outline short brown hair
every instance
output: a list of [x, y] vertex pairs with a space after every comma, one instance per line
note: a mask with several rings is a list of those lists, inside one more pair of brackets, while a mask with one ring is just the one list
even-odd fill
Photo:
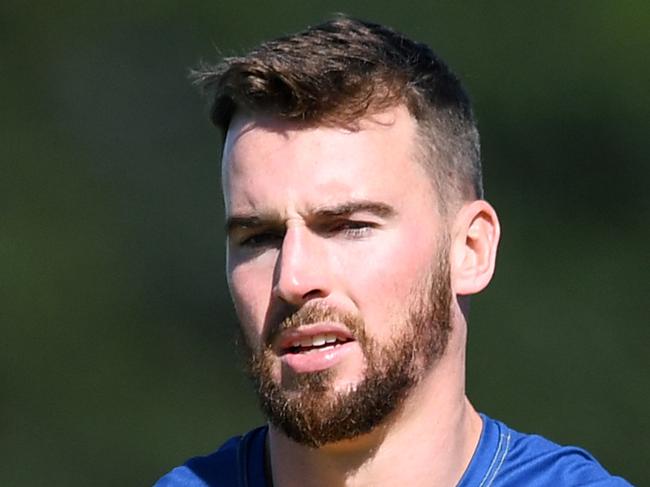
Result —
[[405, 105], [418, 124], [420, 158], [431, 173], [444, 211], [451, 199], [466, 199], [481, 198], [483, 194], [480, 157], [479, 138], [469, 98], [458, 79], [447, 66], [428, 46], [414, 41], [384, 26], [340, 15], [333, 19], [299, 33], [266, 42], [242, 57], [227, 57], [215, 66], [202, 65], [190, 75], [211, 99], [210, 115], [213, 122], [225, 134], [235, 112], [240, 109], [271, 114], [280, 118], [307, 124], [338, 126], [352, 126], [362, 118], [401, 104]]

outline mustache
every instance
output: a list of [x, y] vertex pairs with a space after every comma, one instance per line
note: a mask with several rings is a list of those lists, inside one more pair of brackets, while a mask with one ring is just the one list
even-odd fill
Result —
[[320, 322], [333, 322], [340, 323], [346, 326], [355, 340], [365, 342], [365, 326], [363, 320], [356, 314], [349, 312], [343, 311], [333, 306], [321, 302], [321, 303], [306, 304], [281, 320], [275, 320], [270, 326], [265, 341], [268, 346], [283, 332], [296, 329], [300, 327]]

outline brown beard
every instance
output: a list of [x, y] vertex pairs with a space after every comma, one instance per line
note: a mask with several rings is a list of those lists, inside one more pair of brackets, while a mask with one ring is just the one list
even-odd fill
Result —
[[272, 369], [277, 357], [269, 344], [257, 353], [245, 342], [249, 357], [248, 372], [256, 387], [261, 406], [270, 423], [296, 442], [314, 448], [327, 444], [351, 439], [370, 432], [385, 421], [389, 415], [397, 410], [409, 392], [434, 365], [445, 352], [451, 328], [450, 317], [451, 294], [447, 239], [441, 239], [435, 266], [426, 277], [412, 292], [412, 301], [399, 335], [389, 344], [382, 346], [366, 334], [364, 324], [358, 316], [342, 313], [328, 306], [307, 304], [278, 324], [270, 333], [264, 343], [270, 344], [274, 336], [283, 331], [319, 321], [333, 321], [345, 324], [359, 344], [364, 354], [366, 366], [364, 377], [356, 387], [347, 391], [335, 392], [331, 390], [332, 370], [299, 375], [292, 381], [290, 393], [273, 379]]

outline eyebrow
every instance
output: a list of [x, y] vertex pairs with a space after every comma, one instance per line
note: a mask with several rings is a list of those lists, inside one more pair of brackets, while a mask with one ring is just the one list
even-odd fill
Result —
[[264, 225], [268, 224], [269, 221], [273, 221], [275, 219], [264, 218], [257, 216], [249, 216], [244, 215], [240, 216], [232, 216], [227, 218], [225, 226], [225, 229], [228, 234], [232, 233], [232, 231], [236, 229], [255, 228]]
[[357, 200], [329, 206], [324, 206], [318, 207], [313, 210], [313, 215], [320, 217], [342, 217], [351, 215], [355, 213], [366, 212], [373, 214], [380, 217], [388, 217], [393, 216], [396, 212], [392, 206], [384, 203], [366, 200]]
[[[385, 218], [393, 216], [396, 212], [394, 208], [387, 204], [379, 202], [367, 200], [360, 200], [356, 201], [351, 201], [333, 205], [316, 207], [309, 212], [312, 217], [321, 218], [339, 218], [349, 216], [356, 213], [365, 212], [373, 214], [379, 217]], [[269, 216], [247, 215], [234, 215], [227, 218], [225, 228], [228, 234], [237, 229], [256, 228], [270, 226], [276, 226], [280, 221], [279, 217], [268, 215]]]

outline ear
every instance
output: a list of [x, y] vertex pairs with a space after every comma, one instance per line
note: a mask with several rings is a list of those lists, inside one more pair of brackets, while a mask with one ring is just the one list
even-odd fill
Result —
[[463, 295], [470, 295], [480, 292], [489, 284], [494, 272], [497, 250], [500, 234], [500, 226], [496, 212], [490, 204], [483, 200], [477, 200], [465, 204], [458, 212], [452, 226], [452, 239], [450, 251], [451, 274], [452, 286], [456, 294]]

